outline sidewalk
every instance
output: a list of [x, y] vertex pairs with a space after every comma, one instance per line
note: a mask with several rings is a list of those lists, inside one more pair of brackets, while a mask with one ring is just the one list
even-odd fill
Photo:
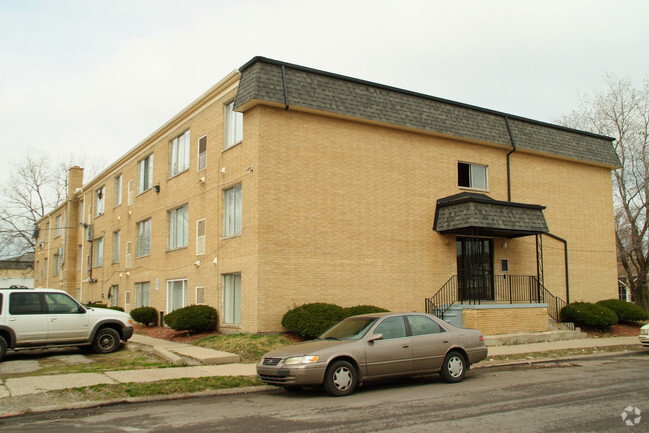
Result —
[[[153, 382], [161, 380], [215, 376], [256, 376], [256, 364], [247, 364], [239, 363], [239, 356], [199, 347], [156, 339], [135, 334], [129, 343], [147, 346], [164, 358], [174, 362], [180, 362], [185, 357], [189, 357], [204, 365], [172, 368], [163, 368], [117, 371], [110, 371], [102, 373], [83, 373], [60, 375], [46, 375], [17, 378], [10, 378], [5, 381], [0, 380], [0, 399], [40, 393], [53, 390], [58, 390], [102, 384], [130, 383], [135, 382]], [[541, 352], [548, 352], [566, 349], [601, 347], [611, 346], [636, 345], [639, 351], [643, 349], [637, 337], [587, 338], [536, 343], [493, 346], [489, 347], [489, 356], [502, 356]], [[489, 362], [484, 368], [500, 364]], [[8, 361], [3, 366], [12, 362]]]

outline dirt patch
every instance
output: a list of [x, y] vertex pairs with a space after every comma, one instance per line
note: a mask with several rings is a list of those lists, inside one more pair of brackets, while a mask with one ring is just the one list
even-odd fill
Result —
[[631, 336], [638, 336], [640, 332], [640, 328], [644, 325], [642, 324], [617, 324], [612, 326], [609, 330], [605, 331], [591, 329], [587, 329], [583, 328], [582, 331], [586, 332], [590, 338], [622, 337]]
[[[207, 337], [217, 335], [223, 335], [219, 331], [215, 331], [203, 333], [196, 333], [184, 331], [177, 331], [165, 326], [145, 326], [141, 324], [134, 324], [134, 333], [144, 335], [154, 338], [157, 338], [180, 343], [190, 343], [193, 341]], [[283, 333], [282, 335], [286, 338], [295, 343], [305, 341], [305, 339], [293, 333]]]

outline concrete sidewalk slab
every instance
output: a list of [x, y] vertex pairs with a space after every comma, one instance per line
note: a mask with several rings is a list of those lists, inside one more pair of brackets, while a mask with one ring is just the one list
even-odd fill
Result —
[[631, 337], [590, 338], [582, 338], [574, 340], [564, 340], [547, 342], [512, 345], [494, 346], [488, 347], [488, 356], [507, 355], [542, 352], [568, 349], [628, 345], [638, 345], [639, 350], [642, 347], [639, 342], [638, 337]]
[[194, 359], [198, 360], [203, 364], [215, 365], [220, 364], [227, 364], [238, 363], [241, 358], [237, 355], [221, 351], [194, 346], [188, 346], [186, 347], [170, 347], [166, 349], [174, 353]]
[[76, 374], [34, 376], [19, 378], [10, 378], [5, 380], [5, 386], [9, 391], [11, 396], [15, 396], [40, 393], [48, 391], [90, 386], [101, 384], [112, 384], [116, 382], [106, 375], [98, 373], [74, 373]]
[[156, 369], [118, 371], [106, 372], [105, 375], [118, 382], [123, 383], [138, 382], [136, 383], [151, 382], [162, 380], [218, 376], [256, 376], [256, 364], [229, 364], [227, 365], [212, 365]]

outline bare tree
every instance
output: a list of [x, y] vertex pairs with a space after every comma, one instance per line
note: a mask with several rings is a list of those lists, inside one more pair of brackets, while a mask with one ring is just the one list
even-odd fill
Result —
[[649, 180], [649, 80], [645, 80], [641, 88], [634, 88], [631, 80], [607, 76], [608, 87], [605, 91], [581, 98], [580, 107], [559, 121], [564, 125], [590, 131], [615, 138], [614, 145], [622, 166], [613, 172], [613, 182], [616, 225], [616, 242], [618, 257], [624, 270], [627, 282], [636, 301], [644, 309], [649, 312], [649, 287], [648, 283], [649, 261]]

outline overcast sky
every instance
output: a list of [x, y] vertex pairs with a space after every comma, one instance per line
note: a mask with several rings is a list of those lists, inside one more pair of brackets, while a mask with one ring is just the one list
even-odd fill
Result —
[[636, 85], [649, 76], [649, 2], [645, 0], [441, 1], [263, 0], [60, 0], [54, 1], [0, 0], [0, 183], [5, 183], [13, 164], [23, 159], [27, 152], [83, 163], [100, 160], [107, 165], [128, 151], [231, 71], [258, 55], [552, 123], [577, 107], [578, 95], [605, 89], [605, 73], [631, 78]]

